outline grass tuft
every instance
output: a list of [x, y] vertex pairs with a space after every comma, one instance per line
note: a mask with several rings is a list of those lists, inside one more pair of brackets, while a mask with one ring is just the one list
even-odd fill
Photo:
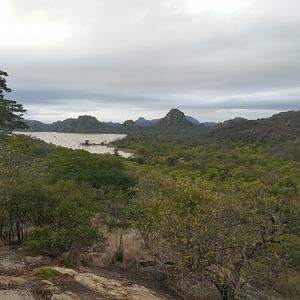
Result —
[[53, 279], [59, 276], [59, 272], [50, 267], [42, 267], [35, 271], [35, 276], [40, 278], [47, 279]]

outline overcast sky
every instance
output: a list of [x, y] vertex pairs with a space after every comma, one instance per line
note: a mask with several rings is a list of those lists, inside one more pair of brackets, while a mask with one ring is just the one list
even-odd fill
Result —
[[0, 68], [9, 73], [8, 84], [14, 91], [8, 96], [22, 103], [28, 111], [26, 118], [35, 119], [48, 122], [84, 114], [93, 115], [100, 120], [122, 121], [139, 117], [153, 118], [162, 117], [170, 108], [178, 108], [202, 121], [221, 121], [238, 116], [253, 118], [267, 117], [280, 111], [300, 109], [300, 0], [64, 0], [0, 0]]

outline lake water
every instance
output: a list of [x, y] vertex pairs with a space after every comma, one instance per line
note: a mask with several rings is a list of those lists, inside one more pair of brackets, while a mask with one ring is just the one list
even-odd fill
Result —
[[[82, 146], [81, 144], [87, 140], [91, 143], [99, 144], [102, 143], [106, 144], [126, 137], [126, 134], [92, 134], [70, 133], [46, 132], [16, 132], [17, 134], [21, 134], [28, 135], [32, 137], [37, 138], [46, 142], [51, 143], [55, 145], [73, 149], [82, 149], [92, 153], [102, 154], [107, 153], [114, 154], [114, 148], [109, 147], [100, 145], [96, 145]], [[128, 153], [121, 151], [117, 151], [120, 155], [126, 158], [132, 156], [132, 153]]]

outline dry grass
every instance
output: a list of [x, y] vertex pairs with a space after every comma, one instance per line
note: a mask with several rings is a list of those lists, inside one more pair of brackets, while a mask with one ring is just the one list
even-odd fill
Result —
[[1, 268], [8, 271], [12, 270], [13, 271], [17, 269], [18, 267], [18, 266], [15, 261], [15, 258], [11, 255], [3, 259], [0, 263]]
[[[138, 233], [131, 229], [125, 229], [122, 236], [123, 256], [123, 263], [128, 264], [134, 261], [136, 261], [137, 257], [141, 256], [143, 252], [143, 244], [141, 239]], [[102, 231], [105, 233], [107, 245], [103, 252], [99, 253], [97, 261], [97, 265], [109, 265], [115, 262], [115, 256], [119, 246], [120, 240], [120, 233], [121, 235], [120, 229], [116, 231], [110, 232], [102, 228]]]
[[136, 258], [141, 256], [143, 252], [143, 244], [140, 236], [137, 232], [132, 229], [127, 229], [123, 234], [123, 239], [124, 259], [124, 263], [127, 263], [135, 260]]
[[0, 259], [0, 271], [2, 274], [11, 275], [21, 275], [23, 272], [23, 267], [18, 260], [14, 252], [12, 252], [5, 256], [2, 256]]

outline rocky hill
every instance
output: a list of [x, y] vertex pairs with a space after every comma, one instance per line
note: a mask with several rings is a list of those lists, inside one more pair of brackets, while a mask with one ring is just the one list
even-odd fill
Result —
[[89, 116], [80, 116], [76, 119], [72, 119], [72, 118], [61, 121], [55, 122], [51, 125], [52, 129], [52, 131], [59, 132], [68, 132], [89, 133], [93, 133], [98, 132], [105, 127], [105, 125], [98, 121], [95, 117]]
[[288, 111], [273, 115], [272, 117], [255, 120], [249, 120], [242, 118], [236, 118], [232, 120], [229, 120], [219, 124], [212, 129], [209, 134], [209, 138], [216, 141], [245, 141], [252, 142], [276, 144], [297, 139], [300, 139], [300, 111]]
[[[50, 124], [45, 124], [41, 122], [33, 120], [25, 120], [25, 123], [30, 127], [26, 131], [58, 132], [73, 133], [125, 133], [133, 127], [129, 125], [130, 121], [126, 121], [122, 124], [110, 122], [101, 122], [94, 117], [85, 115], [77, 118], [71, 118], [61, 121], [57, 121]], [[130, 125], [136, 125], [132, 120], [132, 124]]]
[[80, 116], [76, 119], [69, 119], [62, 121], [58, 121], [51, 124], [45, 124], [39, 121], [27, 120], [26, 122], [29, 127], [29, 131], [50, 131], [63, 132], [86, 133], [128, 133], [128, 139], [135, 140], [150, 140], [160, 142], [175, 142], [192, 144], [213, 143], [248, 142], [266, 143], [276, 145], [289, 141], [294, 141], [300, 138], [300, 111], [295, 111], [283, 112], [276, 114], [269, 118], [254, 120], [249, 120], [242, 118], [237, 118], [217, 124], [212, 122], [202, 123], [197, 122], [194, 118], [187, 116], [178, 109], [171, 109], [166, 116], [161, 119], [155, 120], [148, 120], [141, 118], [135, 121], [127, 120], [122, 124], [110, 122], [101, 122], [94, 117], [90, 116]]
[[164, 118], [160, 119], [146, 120], [145, 118], [141, 117], [134, 121], [132, 120], [128, 120], [121, 124], [112, 122], [102, 122], [91, 116], [80, 116], [77, 118], [71, 118], [61, 121], [57, 121], [51, 124], [47, 124], [34, 120], [25, 120], [25, 122], [30, 128], [24, 131], [50, 131], [72, 133], [126, 133], [140, 131], [146, 128], [156, 129], [155, 128], [166, 130], [191, 127], [191, 125], [196, 125], [208, 127], [212, 127], [215, 123], [211, 122], [201, 124], [198, 120], [190, 116], [185, 116], [182, 112], [177, 109], [172, 109]]
[[153, 125], [159, 121], [159, 119], [148, 120], [144, 119], [146, 118], [140, 117], [136, 120], [135, 119], [135, 124], [141, 127], [147, 127]]
[[147, 127], [143, 127], [138, 130], [134, 132], [128, 133], [127, 140], [136, 141], [145, 141], [157, 143], [165, 143], [169, 142], [189, 144], [193, 143], [197, 143], [209, 132], [209, 128], [202, 124], [197, 125], [195, 122], [191, 122], [190, 120], [184, 113], [177, 109], [171, 109], [167, 114], [167, 115], [154, 124]]
[[188, 120], [187, 119], [184, 113], [177, 109], [171, 109], [165, 117], [161, 119], [154, 125], [153, 124], [153, 128], [161, 130], [173, 130], [185, 128], [190, 128], [196, 126], [195, 124]]
[[[146, 120], [145, 118], [141, 117], [134, 122], [139, 126], [142, 127], [148, 127], [153, 125], [159, 122], [162, 119], [158, 119]], [[192, 123], [196, 125], [200, 125], [201, 123], [196, 119], [190, 116], [185, 116], [186, 120], [187, 120]], [[214, 126], [216, 124], [213, 122], [204, 122], [203, 125], [210, 127], [210, 126]]]
[[50, 124], [46, 124], [39, 121], [33, 120], [24, 120], [24, 121], [28, 126], [30, 128], [24, 131], [35, 131], [37, 132], [42, 131], [40, 132], [46, 131], [50, 131], [51, 126]]

